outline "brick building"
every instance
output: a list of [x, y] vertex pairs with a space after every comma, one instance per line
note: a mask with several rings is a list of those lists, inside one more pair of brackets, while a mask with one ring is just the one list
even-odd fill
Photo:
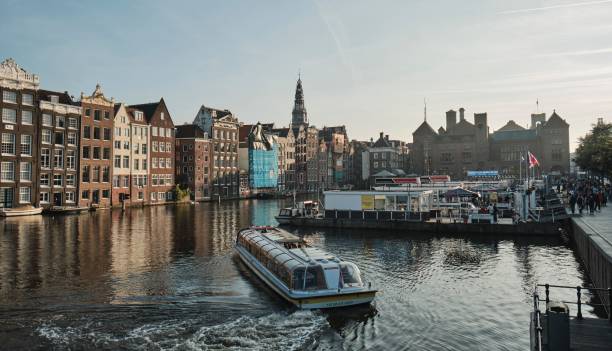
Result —
[[205, 132], [201, 128], [193, 124], [188, 125], [181, 125], [176, 127], [175, 147], [176, 153], [176, 182], [182, 186], [190, 189], [192, 200], [197, 201], [209, 200], [211, 197], [211, 182], [212, 176], [210, 140]]
[[240, 174], [238, 164], [238, 145], [239, 123], [238, 119], [228, 110], [223, 110], [211, 108], [202, 105], [197, 114], [193, 123], [199, 126], [204, 132], [208, 133], [213, 150], [212, 155], [213, 176], [212, 181], [212, 198], [217, 198], [226, 199], [239, 198], [240, 194]]
[[168, 201], [174, 201], [174, 189], [175, 183], [174, 176], [175, 149], [174, 123], [162, 97], [159, 102], [135, 105], [131, 105], [130, 108], [141, 111], [150, 129], [150, 143], [151, 147], [150, 154], [150, 173], [149, 191], [151, 204], [161, 204]]
[[79, 184], [80, 146], [80, 129], [82, 109], [73, 100], [67, 92], [62, 93], [45, 90], [38, 90], [40, 116], [39, 141], [37, 147], [40, 153], [39, 164], [40, 173], [37, 180], [40, 206], [45, 208], [54, 206], [65, 207], [74, 207], [78, 206]]
[[0, 109], [1, 117], [0, 121], [1, 139], [0, 168], [0, 208], [12, 208], [29, 205], [36, 205], [38, 201], [35, 188], [36, 181], [38, 177], [38, 163], [39, 157], [37, 145], [38, 131], [38, 122], [36, 105], [39, 77], [26, 71], [17, 65], [13, 59], [7, 59], [0, 64]]
[[79, 186], [80, 191], [79, 206], [111, 207], [112, 170], [113, 166], [111, 158], [113, 145], [112, 136], [114, 113], [114, 100], [105, 98], [99, 83], [91, 96], [85, 96], [82, 92], [80, 104], [82, 109], [81, 130], [81, 174]]

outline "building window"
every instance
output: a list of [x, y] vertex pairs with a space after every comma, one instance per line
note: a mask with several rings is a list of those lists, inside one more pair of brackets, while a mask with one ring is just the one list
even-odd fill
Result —
[[50, 184], [50, 179], [49, 174], [44, 173], [46, 174], [40, 174], [40, 185], [44, 187], [48, 187]]
[[145, 155], [147, 154], [147, 146], [146, 144], [142, 144], [142, 154]]
[[76, 139], [77, 141], [76, 133], [74, 132], [68, 132], [67, 137], [67, 144], [72, 146], [76, 145]]
[[22, 96], [22, 103], [23, 105], [27, 105], [32, 106], [33, 104], [33, 96], [34, 95], [30, 94], [23, 93]]
[[124, 141], [123, 145], [123, 149], [125, 150], [129, 150], [130, 148], [130, 142], [128, 141]]
[[150, 196], [151, 196], [151, 200], [156, 201], [157, 199], [157, 194], [156, 192], [152, 192]]
[[89, 200], [90, 196], [90, 191], [88, 190], [84, 190], [81, 195], [81, 199], [85, 200]]
[[91, 111], [90, 109], [86, 109], [85, 112], [85, 116], [90, 117], [91, 117]]
[[51, 142], [52, 137], [52, 133], [50, 130], [44, 129], [43, 128], [41, 135], [41, 142], [45, 144], [50, 144]]
[[31, 201], [31, 188], [29, 187], [20, 187], [19, 190], [19, 202], [23, 204], [24, 203], [30, 203]]
[[104, 140], [109, 141], [111, 140], [111, 132], [110, 128], [104, 128], [103, 131]]
[[2, 137], [1, 152], [4, 155], [14, 155], [15, 153], [15, 135], [10, 133], [2, 133]]
[[68, 127], [71, 129], [77, 129], [78, 127], [78, 123], [76, 118], [69, 118], [68, 121]]
[[[90, 180], [90, 166], [86, 165], [82, 167], [82, 181], [85, 182], [89, 182]], [[83, 198], [89, 198], [87, 197], [89, 196], [85, 197]]]
[[56, 127], [59, 128], [65, 128], [65, 120], [63, 116], [56, 116], [55, 120], [56, 122]]
[[129, 187], [129, 179], [126, 175], [126, 177], [123, 177], [122, 187], [127, 188]]
[[144, 159], [142, 161], [142, 168], [143, 170], [147, 170], [147, 161], [148, 160]]
[[552, 161], [561, 161], [562, 157], [562, 150], [560, 149], [554, 149], [553, 148], [551, 157]]
[[20, 181], [32, 181], [32, 164], [29, 162], [21, 162], [20, 165]]
[[53, 167], [56, 168], [60, 169], [64, 167], [63, 156], [64, 156], [63, 151], [65, 150], [61, 149], [55, 149], [54, 152], [54, 162]]
[[107, 199], [110, 197], [110, 191], [107, 189], [103, 190], [102, 191], [102, 198]]
[[4, 108], [2, 110], [2, 122], [6, 123], [10, 123], [15, 124], [16, 122], [16, 110], [12, 109]]
[[109, 111], [104, 111], [104, 119], [108, 120], [110, 117]]
[[109, 181], [110, 183], [110, 167], [106, 166], [104, 166], [102, 172], [102, 182], [108, 183]]
[[443, 162], [452, 162], [453, 160], [452, 153], [448, 152], [442, 152], [440, 155], [440, 160]]
[[123, 168], [125, 168], [129, 169], [130, 161], [130, 157], [128, 156], [123, 156]]
[[3, 92], [3, 102], [13, 103], [16, 104], [17, 102], [17, 96], [16, 92], [5, 90]]
[[49, 203], [49, 193], [47, 192], [40, 192], [40, 197], [39, 195], [40, 203]]
[[90, 147], [88, 146], [84, 146], [83, 149], [82, 153], [82, 157], [85, 159], [89, 159], [90, 157]]
[[105, 148], [107, 147], [103, 148], [103, 159], [106, 160], [110, 160], [111, 151], [110, 148]]
[[165, 115], [164, 112], [161, 112], [160, 115], [160, 119], [163, 120], [164, 120]]
[[157, 136], [158, 133], [156, 132], [158, 131], [157, 127], [152, 127], [152, 136]]
[[134, 170], [139, 170], [139, 161], [138, 159], [134, 159]]
[[115, 140], [114, 143], [114, 148], [117, 149], [121, 149], [121, 141], [117, 140]]
[[143, 113], [140, 111], [135, 111], [135, 116], [137, 121], [142, 121], [143, 119]]
[[55, 132], [54, 135], [54, 144], [57, 145], [64, 145], [64, 133], [62, 132]]
[[114, 175], [113, 178], [113, 186], [114, 188], [118, 188], [120, 183], [120, 176]]
[[100, 111], [98, 110], [94, 110], [94, 120], [96, 121], [100, 121]]
[[41, 168], [50, 168], [50, 149], [41, 149]]
[[67, 174], [66, 177], [66, 186], [72, 187], [76, 186], [76, 175], [74, 174]]
[[117, 168], [121, 168], [121, 156], [117, 155], [115, 155], [114, 158], [114, 167]]
[[74, 150], [68, 150], [67, 153], [66, 159], [66, 163], [67, 169], [74, 170], [76, 169], [76, 151]]
[[98, 127], [94, 127], [93, 139], [100, 140], [100, 128]]
[[93, 147], [93, 159], [98, 160], [100, 159], [100, 147]]
[[0, 180], [5, 181], [14, 181], [14, 163], [11, 161], [4, 161], [6, 162], [1, 162], [0, 179]]
[[158, 152], [158, 143], [157, 141], [153, 141], [152, 144], [152, 151], [154, 152]]
[[83, 133], [83, 138], [89, 139], [90, 137], [91, 139], [91, 127], [89, 126], [84, 126]]
[[59, 103], [59, 96], [55, 95], [51, 95], [50, 97], [50, 101], [53, 103]]
[[52, 116], [50, 114], [46, 114], [46, 113], [42, 115], [42, 125], [45, 126], [52, 126]]
[[92, 170], [92, 182], [99, 182], [100, 180], [100, 167], [98, 166], [94, 166]]
[[75, 201], [75, 193], [73, 192], [66, 192], [65, 195], [65, 201], [68, 203], [74, 203]]
[[22, 110], [21, 113], [21, 123], [31, 125], [32, 123], [32, 111], [26, 110]]
[[53, 177], [53, 186], [56, 187], [62, 187], [63, 185], [63, 176], [60, 174], [54, 174]]
[[158, 168], [158, 159], [155, 157], [153, 157], [152, 160], [152, 168]]

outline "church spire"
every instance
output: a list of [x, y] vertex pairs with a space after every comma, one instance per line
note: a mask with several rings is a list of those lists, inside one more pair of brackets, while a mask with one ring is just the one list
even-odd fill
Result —
[[295, 94], [294, 107], [292, 113], [292, 124], [295, 125], [308, 124], [307, 112], [305, 106], [303, 89], [302, 87], [301, 74], [299, 74], [297, 82]]

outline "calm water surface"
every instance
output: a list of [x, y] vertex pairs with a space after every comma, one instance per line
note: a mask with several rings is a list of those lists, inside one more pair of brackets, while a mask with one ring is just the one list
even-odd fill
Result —
[[[225, 349], [266, 350], [407, 350], [524, 350], [528, 348], [528, 324], [531, 301], [530, 291], [537, 282], [576, 285], [585, 283], [585, 275], [572, 250], [558, 238], [521, 239], [484, 237], [468, 239], [351, 231], [296, 231], [312, 244], [358, 264], [367, 280], [381, 290], [372, 306], [328, 311], [299, 311], [282, 301], [240, 263], [233, 250], [236, 229], [253, 224], [274, 224], [274, 216], [284, 201], [254, 200], [248, 201], [137, 209], [52, 218], [44, 217], [0, 220], [0, 349], [58, 349], [209, 350]], [[574, 293], [567, 292], [565, 299], [574, 299]], [[586, 305], [585, 315], [592, 314]]]

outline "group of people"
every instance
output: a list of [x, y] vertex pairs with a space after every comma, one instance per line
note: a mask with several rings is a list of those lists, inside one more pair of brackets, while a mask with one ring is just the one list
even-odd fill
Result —
[[582, 215], [586, 210], [588, 214], [593, 215], [597, 212], [601, 212], [601, 208], [607, 206], [608, 199], [612, 199], [612, 189], [609, 184], [605, 184], [596, 180], [580, 180], [576, 181], [569, 181], [563, 185], [567, 191], [569, 198], [569, 204], [572, 215], [577, 212]]

